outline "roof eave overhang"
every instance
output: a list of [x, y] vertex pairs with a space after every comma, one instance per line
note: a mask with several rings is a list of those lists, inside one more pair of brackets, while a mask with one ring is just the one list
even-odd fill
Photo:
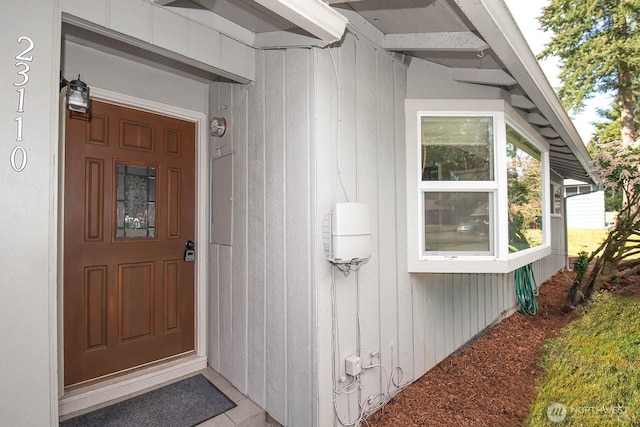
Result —
[[552, 127], [558, 132], [559, 136], [571, 151], [585, 172], [584, 180], [598, 182], [593, 163], [579, 134], [550, 84], [509, 11], [503, 1], [487, 0], [454, 0], [480, 34], [534, 104], [547, 119]]

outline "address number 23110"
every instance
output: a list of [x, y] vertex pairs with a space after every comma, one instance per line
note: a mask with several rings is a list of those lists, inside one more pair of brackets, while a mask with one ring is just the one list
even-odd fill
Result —
[[18, 77], [17, 81], [12, 84], [16, 87], [17, 97], [17, 115], [14, 120], [16, 124], [16, 140], [17, 145], [12, 149], [10, 156], [10, 163], [13, 170], [17, 172], [21, 172], [26, 168], [28, 160], [27, 156], [27, 152], [23, 145], [24, 137], [24, 120], [23, 115], [25, 112], [26, 89], [30, 78], [29, 73], [31, 69], [30, 65], [33, 61], [33, 56], [31, 53], [34, 49], [35, 45], [32, 39], [26, 36], [18, 36], [17, 43], [22, 47], [26, 45], [15, 57], [16, 61], [15, 66], [17, 69], [16, 73]]

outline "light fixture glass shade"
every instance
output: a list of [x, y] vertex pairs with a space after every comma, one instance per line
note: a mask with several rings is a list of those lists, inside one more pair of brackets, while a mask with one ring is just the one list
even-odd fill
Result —
[[219, 117], [213, 117], [210, 122], [210, 134], [215, 137], [222, 137], [225, 135], [227, 128], [227, 123], [225, 118]]
[[89, 110], [89, 87], [85, 83], [80, 80], [78, 75], [78, 79], [70, 81], [67, 86], [67, 91], [66, 102], [68, 110], [86, 114]]

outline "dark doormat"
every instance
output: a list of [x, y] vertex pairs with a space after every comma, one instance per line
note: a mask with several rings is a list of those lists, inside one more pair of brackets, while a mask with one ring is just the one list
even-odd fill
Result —
[[194, 426], [229, 410], [237, 405], [233, 402], [203, 376], [200, 374], [104, 408], [69, 419], [59, 423], [63, 427], [97, 426], [140, 427], [146, 426], [161, 427], [189, 427]]

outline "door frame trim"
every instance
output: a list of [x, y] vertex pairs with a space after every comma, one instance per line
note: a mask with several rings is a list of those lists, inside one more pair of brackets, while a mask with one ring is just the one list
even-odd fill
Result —
[[[196, 193], [195, 197], [196, 207], [196, 238], [199, 243], [197, 247], [195, 279], [196, 283], [194, 307], [195, 311], [195, 355], [144, 369], [91, 386], [64, 394], [64, 377], [63, 314], [62, 300], [58, 298], [58, 383], [59, 397], [58, 402], [59, 416], [82, 410], [127, 395], [132, 394], [204, 368], [207, 364], [207, 342], [206, 338], [207, 318], [207, 270], [209, 232], [208, 231], [208, 207], [209, 189], [207, 184], [208, 152], [208, 139], [206, 114], [194, 111], [91, 86], [91, 97], [96, 100], [167, 116], [195, 123], [196, 145]], [[58, 295], [63, 295], [63, 280], [62, 276], [64, 261], [62, 230], [64, 206], [64, 164], [60, 166], [60, 188], [58, 195], [61, 217], [59, 222], [60, 236], [58, 267], [60, 272]], [[60, 115], [60, 138], [62, 150], [64, 150], [64, 123], [65, 113]], [[60, 158], [64, 162], [64, 156], [62, 151]]]

